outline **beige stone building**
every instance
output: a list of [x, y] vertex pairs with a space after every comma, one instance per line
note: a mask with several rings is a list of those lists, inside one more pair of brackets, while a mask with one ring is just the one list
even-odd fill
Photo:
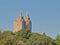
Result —
[[45, 35], [45, 32], [40, 32], [39, 34], [41, 35]]
[[14, 22], [14, 32], [17, 32], [22, 29], [27, 29], [31, 31], [32, 29], [32, 23], [28, 14], [27, 12], [26, 15], [25, 20], [24, 17], [22, 15], [22, 11], [19, 16]]

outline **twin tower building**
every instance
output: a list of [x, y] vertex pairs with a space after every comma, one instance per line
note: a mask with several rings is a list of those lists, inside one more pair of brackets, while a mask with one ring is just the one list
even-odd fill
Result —
[[32, 31], [32, 23], [28, 14], [27, 12], [26, 15], [25, 19], [22, 15], [22, 11], [19, 16], [14, 22], [14, 32], [17, 32], [21, 30], [22, 29], [27, 29], [31, 31]]

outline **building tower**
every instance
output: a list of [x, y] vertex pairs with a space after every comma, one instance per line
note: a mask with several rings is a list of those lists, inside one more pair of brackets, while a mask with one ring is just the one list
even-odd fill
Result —
[[32, 29], [32, 23], [28, 14], [27, 12], [26, 15], [25, 19], [23, 18], [22, 13], [23, 12], [21, 12], [18, 18], [16, 18], [18, 19], [14, 21], [14, 32], [17, 32], [21, 30], [22, 29], [27, 29], [31, 31]]
[[25, 23], [24, 19], [22, 15], [22, 11], [20, 14], [20, 15], [14, 23], [14, 32], [17, 32], [22, 29], [25, 28]]
[[31, 32], [32, 28], [32, 23], [28, 14], [27, 12], [26, 14], [25, 21], [26, 29], [30, 30]]

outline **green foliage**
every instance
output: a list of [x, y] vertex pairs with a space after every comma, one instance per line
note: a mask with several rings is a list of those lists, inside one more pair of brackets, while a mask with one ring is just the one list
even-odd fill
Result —
[[60, 45], [60, 35], [58, 34], [57, 33], [56, 40], [57, 45]]
[[30, 35], [30, 31], [26, 29], [21, 29], [23, 30], [16, 32], [18, 33], [15, 33], [17, 37], [25, 38], [28, 39]]
[[14, 33], [11, 31], [5, 31], [1, 32], [0, 30], [0, 45], [60, 45], [60, 35], [57, 35], [56, 40], [55, 40], [50, 37], [45, 35], [41, 35], [37, 33], [33, 33], [26, 29], [22, 29], [22, 30], [15, 33]]

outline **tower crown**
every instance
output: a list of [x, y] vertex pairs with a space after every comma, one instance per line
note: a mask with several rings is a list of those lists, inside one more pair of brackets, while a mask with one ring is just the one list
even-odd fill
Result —
[[25, 20], [25, 21], [27, 24], [30, 20], [30, 18], [28, 13], [26, 13]]
[[22, 14], [22, 12], [20, 12], [20, 14], [18, 18], [17, 19], [17, 20], [22, 21], [24, 20]]

